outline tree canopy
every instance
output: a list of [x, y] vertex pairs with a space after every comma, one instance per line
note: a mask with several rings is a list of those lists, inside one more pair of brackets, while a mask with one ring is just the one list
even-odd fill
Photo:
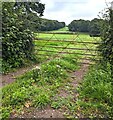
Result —
[[3, 2], [2, 5], [2, 51], [3, 55], [2, 56], [3, 61], [2, 63], [3, 67], [3, 72], [8, 70], [8, 69], [21, 66], [26, 63], [24, 62], [30, 60], [31, 60], [34, 58], [33, 51], [34, 46], [33, 43], [33, 35], [31, 30], [30, 25], [31, 24], [30, 19], [27, 18], [34, 15], [37, 16], [37, 17], [42, 15], [44, 11], [44, 4], [42, 4], [39, 2], [32, 2], [34, 3], [28, 2]]
[[88, 32], [89, 30], [89, 26], [90, 22], [87, 20], [88, 21], [84, 20], [80, 19], [81, 20], [73, 20], [68, 26], [69, 30], [75, 32]]
[[112, 83], [113, 85], [113, 10], [110, 9], [106, 11], [106, 12], [103, 16], [103, 17], [105, 20], [101, 26], [101, 38], [102, 40], [100, 45], [99, 46], [99, 50], [101, 51], [100, 54], [102, 57], [102, 61], [104, 62], [104, 66], [108, 64], [110, 64], [111, 68]]
[[100, 22], [104, 20], [100, 19], [94, 18], [94, 19], [90, 21], [88, 20], [82, 20], [84, 19], [77, 20], [73, 20], [68, 26], [69, 30], [75, 32], [85, 32], [90, 34], [90, 36], [99, 36], [100, 34]]
[[40, 31], [48, 31], [55, 30], [65, 27], [65, 22], [60, 22], [56, 20], [54, 20], [44, 19], [40, 18], [40, 22], [39, 26], [36, 26], [39, 28], [36, 28]]

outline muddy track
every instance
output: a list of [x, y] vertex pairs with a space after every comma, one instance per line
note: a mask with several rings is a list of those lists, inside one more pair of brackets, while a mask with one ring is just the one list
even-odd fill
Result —
[[55, 57], [49, 58], [45, 61], [41, 63], [33, 65], [29, 66], [31, 67], [20, 68], [15, 71], [16, 72], [11, 72], [5, 75], [0, 75], [0, 80], [2, 80], [2, 82], [0, 82], [0, 87], [2, 87], [8, 84], [9, 84], [13, 83], [16, 79], [16, 77], [17, 77], [24, 74], [29, 71], [36, 67], [36, 66], [40, 67], [41, 65], [41, 64], [50, 62], [52, 60], [56, 58], [62, 58], [62, 54], [64, 53], [60, 53], [60, 56], [58, 55], [53, 56]]
[[[64, 115], [65, 111], [66, 112], [64, 108], [64, 110], [60, 109], [55, 109], [51, 108], [49, 105], [46, 108], [42, 109], [34, 108], [30, 107], [28, 110], [28, 108], [24, 108], [21, 114], [17, 115], [19, 114], [15, 114], [13, 113], [11, 114], [11, 118], [16, 118], [14, 117], [23, 118], [67, 118]], [[89, 65], [87, 64], [81, 64], [80, 68], [74, 72], [70, 74], [71, 78], [70, 77], [71, 81], [69, 84], [73, 87], [71, 88], [77, 88], [77, 87], [82, 80], [84, 76], [88, 71], [88, 69]], [[66, 98], [71, 94], [68, 91], [67, 89], [67, 91], [62, 88], [58, 91], [60, 92], [55, 96], [64, 97], [62, 98]], [[76, 101], [77, 96], [77, 93], [75, 90], [75, 93], [73, 95]], [[85, 60], [83, 60], [83, 62], [88, 62], [88, 63], [91, 61]]]
[[6, 86], [4, 85], [10, 84], [16, 80], [16, 76], [17, 77], [27, 72], [28, 71], [29, 71], [37, 65], [34, 65], [34, 66], [22, 68], [20, 68], [14, 72], [11, 72], [5, 75], [2, 75], [1, 77], [2, 81], [2, 85], [1, 83], [0, 88], [2, 86]]
[[13, 83], [16, 79], [16, 77], [17, 77], [24, 74], [29, 71], [36, 67], [36, 66], [40, 67], [41, 64], [46, 63], [54, 59], [52, 58], [53, 59], [49, 59], [43, 62], [43, 63], [32, 65], [29, 67], [20, 68], [13, 72], [11, 72], [5, 75], [0, 75], [0, 80], [1, 78], [2, 82], [0, 82], [0, 87], [2, 87], [8, 84], [9, 84]]

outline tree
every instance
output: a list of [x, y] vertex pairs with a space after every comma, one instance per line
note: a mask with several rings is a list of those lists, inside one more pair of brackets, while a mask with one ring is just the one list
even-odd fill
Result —
[[33, 13], [33, 12], [37, 13], [41, 16], [43, 16], [44, 8], [45, 10], [45, 5], [39, 2], [40, 1], [36, 2], [17, 2], [19, 1], [15, 2], [14, 6], [12, 7], [16, 10], [17, 8], [17, 10], [21, 8], [22, 7], [24, 7], [24, 13], [25, 11], [28, 15], [28, 13]]
[[110, 64], [111, 69], [112, 83], [113, 85], [113, 10], [109, 9], [108, 12], [107, 10], [103, 17], [104, 19], [104, 21], [101, 26], [102, 27], [101, 30], [101, 37], [102, 41], [100, 45], [99, 46], [99, 50], [101, 51], [100, 54], [102, 56], [102, 60], [104, 63], [104, 64], [106, 68], [107, 64]]
[[93, 18], [95, 19], [91, 20], [90, 24], [89, 31], [90, 36], [95, 37], [99, 37], [100, 35], [100, 24], [102, 21], [102, 19]]
[[61, 28], [65, 27], [65, 22], [60, 22], [56, 20], [54, 20], [44, 19], [40, 18], [40, 22], [41, 22], [40, 26], [38, 30], [43, 31], [48, 31], [57, 30]]
[[90, 36], [95, 36], [93, 37], [100, 36], [100, 22], [102, 22], [102, 19], [100, 19], [94, 18], [94, 19], [90, 21], [88, 20], [81, 20], [83, 19], [77, 20], [73, 20], [68, 26], [69, 30], [75, 32], [85, 32], [90, 34]]
[[[33, 36], [32, 32], [29, 28], [28, 20], [27, 17], [34, 12], [39, 14], [39, 16], [42, 15], [44, 8], [44, 6], [44, 5], [38, 2], [37, 3], [33, 2], [35, 3], [13, 2], [3, 2], [2, 7], [2, 21], [3, 19], [2, 26], [2, 53], [3, 65], [3, 72], [6, 71], [11, 68], [18, 67], [22, 66], [26, 61], [31, 60], [34, 58], [34, 53], [33, 55], [34, 50], [34, 46], [32, 40], [33, 40]], [[43, 7], [39, 8], [41, 6], [43, 6]]]
[[79, 19], [81, 20], [73, 20], [68, 26], [69, 30], [75, 32], [89, 32], [89, 26], [90, 22], [91, 21], [85, 20]]

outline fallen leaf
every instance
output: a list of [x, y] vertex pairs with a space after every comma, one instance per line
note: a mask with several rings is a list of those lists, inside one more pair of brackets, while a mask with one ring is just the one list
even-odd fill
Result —
[[25, 107], [28, 108], [31, 106], [31, 102], [29, 101], [28, 100], [25, 104]]

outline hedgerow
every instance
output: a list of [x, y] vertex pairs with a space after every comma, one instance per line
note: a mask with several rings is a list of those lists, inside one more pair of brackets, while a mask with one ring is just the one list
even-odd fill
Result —
[[102, 40], [100, 45], [99, 46], [99, 50], [101, 51], [100, 54], [102, 56], [101, 63], [103, 63], [105, 70], [108, 64], [110, 64], [111, 72], [112, 81], [111, 81], [113, 84], [113, 11], [112, 9], [108, 9], [104, 15], [103, 13], [103, 18], [106, 20], [102, 23], [101, 30], [101, 38]]
[[[28, 26], [29, 26], [28, 18], [26, 17], [30, 14], [34, 14], [30, 11], [31, 9], [38, 13], [42, 14], [44, 9], [44, 7], [40, 9], [39, 8], [42, 4], [38, 2], [37, 3], [33, 3], [27, 2], [29, 3], [20, 2], [22, 3], [16, 2], [3, 2], [2, 7], [2, 22], [2, 52], [3, 64], [2, 68], [3, 72], [6, 72], [11, 68], [19, 67], [23, 65], [27, 62], [34, 59], [34, 51], [33, 38], [33, 34], [31, 30], [30, 30]], [[36, 6], [36, 5], [34, 4], [39, 4], [38, 9], [37, 11]]]

